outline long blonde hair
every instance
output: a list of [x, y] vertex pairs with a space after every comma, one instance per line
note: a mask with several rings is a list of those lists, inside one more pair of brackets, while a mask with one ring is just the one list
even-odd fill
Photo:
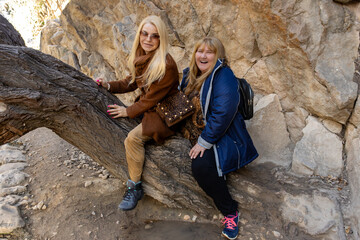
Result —
[[160, 39], [159, 37], [160, 42], [158, 47], [155, 51], [156, 51], [145, 72], [143, 76], [146, 82], [146, 86], [149, 87], [154, 81], [162, 79], [165, 74], [166, 68], [166, 57], [168, 53], [168, 35], [166, 29], [165, 23], [161, 19], [159, 16], [151, 15], [142, 20], [136, 34], [128, 61], [128, 67], [130, 71], [132, 78], [131, 83], [135, 81], [136, 75], [136, 71], [134, 63], [136, 57], [140, 56], [143, 51], [139, 51], [139, 48], [142, 49], [140, 43], [140, 34], [144, 25], [147, 23], [154, 25], [157, 29]]
[[[212, 37], [205, 37], [197, 42], [194, 47], [189, 67], [189, 74], [187, 78], [188, 84], [184, 93], [189, 94], [195, 90], [199, 91], [202, 85], [206, 78], [210, 75], [213, 70], [218, 58], [222, 59], [223, 63], [227, 65], [227, 60], [226, 56], [225, 49], [222, 43], [218, 38]], [[201, 72], [196, 63], [195, 55], [199, 48], [203, 48], [206, 46], [215, 53], [215, 60], [210, 68], [206, 72], [201, 74]]]

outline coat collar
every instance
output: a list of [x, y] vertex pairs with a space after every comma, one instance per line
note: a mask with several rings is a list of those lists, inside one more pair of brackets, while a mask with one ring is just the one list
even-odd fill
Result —
[[[217, 71], [222, 67], [223, 67], [223, 61], [219, 59], [218, 59], [211, 73], [204, 82], [200, 90], [200, 99], [203, 112], [204, 120], [206, 123], [206, 117], [209, 105], [211, 95], [212, 91], [212, 87], [214, 78]], [[207, 89], [204, 88], [205, 84], [207, 85]], [[203, 99], [206, 100], [203, 103]]]

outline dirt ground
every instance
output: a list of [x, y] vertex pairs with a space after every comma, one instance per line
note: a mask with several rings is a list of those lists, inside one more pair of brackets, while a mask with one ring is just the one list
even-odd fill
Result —
[[[27, 195], [31, 203], [21, 208], [21, 213], [26, 223], [25, 228], [17, 231], [13, 239], [32, 240], [58, 239], [65, 240], [95, 239], [108, 240], [126, 239], [133, 240], [145, 239], [156, 240], [168, 239], [175, 240], [204, 239], [209, 240], [224, 239], [220, 234], [222, 229], [218, 219], [214, 220], [209, 219], [207, 223], [199, 223], [199, 219], [195, 220], [194, 214], [185, 210], [170, 209], [149, 197], [145, 196], [134, 211], [124, 212], [117, 209], [126, 186], [121, 181], [108, 175], [107, 171], [95, 163], [78, 149], [61, 139], [47, 128], [41, 128], [27, 134], [17, 141], [23, 144], [26, 151], [29, 165], [25, 171], [29, 174]], [[184, 221], [185, 214], [189, 216], [190, 220]]]

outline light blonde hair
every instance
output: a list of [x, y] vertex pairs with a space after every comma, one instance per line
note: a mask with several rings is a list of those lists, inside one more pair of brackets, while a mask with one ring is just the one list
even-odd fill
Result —
[[159, 16], [151, 15], [142, 20], [137, 31], [130, 55], [128, 61], [128, 67], [130, 71], [132, 78], [131, 83], [135, 81], [136, 75], [136, 71], [134, 63], [136, 57], [140, 56], [143, 51], [139, 51], [139, 47], [141, 50], [140, 39], [140, 34], [144, 25], [149, 23], [155, 26], [157, 30], [160, 37], [159, 40], [159, 44], [158, 48], [153, 51], [156, 51], [145, 72], [143, 76], [146, 82], [146, 86], [149, 87], [154, 81], [162, 79], [165, 74], [166, 68], [166, 57], [168, 53], [168, 36], [165, 23], [164, 23]]
[[[223, 63], [227, 65], [227, 60], [226, 56], [225, 49], [222, 43], [218, 38], [212, 37], [205, 37], [197, 42], [194, 47], [194, 48], [189, 66], [189, 74], [187, 78], [188, 84], [184, 93], [189, 94], [195, 90], [199, 91], [202, 85], [206, 78], [210, 75], [213, 70], [218, 59], [222, 59]], [[196, 60], [195, 57], [196, 53], [200, 48], [204, 48], [206, 46], [215, 53], [215, 60], [210, 68], [204, 73], [202, 73], [196, 64]]]

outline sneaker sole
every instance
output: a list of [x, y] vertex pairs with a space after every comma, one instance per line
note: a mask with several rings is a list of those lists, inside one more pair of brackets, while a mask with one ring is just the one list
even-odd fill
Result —
[[136, 205], [132, 208], [121, 208], [119, 207], [117, 208], [123, 211], [129, 211], [134, 209], [137, 205]]
[[231, 238], [224, 233], [222, 231], [222, 235], [228, 239], [232, 240], [237, 239], [238, 235], [235, 236], [237, 237]]

